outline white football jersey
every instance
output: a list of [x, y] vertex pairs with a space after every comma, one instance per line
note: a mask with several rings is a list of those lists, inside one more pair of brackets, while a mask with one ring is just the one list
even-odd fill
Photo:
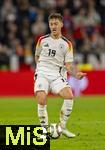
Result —
[[65, 62], [73, 62], [73, 52], [72, 43], [63, 36], [58, 39], [53, 39], [50, 35], [47, 35], [40, 37], [37, 43], [36, 48], [35, 55], [38, 56], [39, 56], [39, 60], [37, 64], [36, 71], [36, 73], [38, 73], [50, 75], [57, 75], [62, 72], [63, 73], [65, 69], [64, 69], [65, 67], [64, 66]]

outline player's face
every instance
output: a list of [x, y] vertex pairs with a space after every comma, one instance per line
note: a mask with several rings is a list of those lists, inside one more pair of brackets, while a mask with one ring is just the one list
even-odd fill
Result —
[[63, 23], [58, 19], [50, 19], [49, 21], [49, 25], [51, 32], [51, 34], [56, 35], [62, 34], [61, 33], [61, 28], [63, 27]]

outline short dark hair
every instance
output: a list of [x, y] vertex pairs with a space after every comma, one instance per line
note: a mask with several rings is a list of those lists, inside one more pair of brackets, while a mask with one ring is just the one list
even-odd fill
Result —
[[49, 21], [51, 19], [57, 19], [63, 22], [63, 16], [59, 13], [53, 13], [49, 15], [48, 20]]

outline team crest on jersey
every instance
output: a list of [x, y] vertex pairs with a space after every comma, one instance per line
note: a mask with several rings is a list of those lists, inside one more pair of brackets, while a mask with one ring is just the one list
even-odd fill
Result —
[[63, 50], [65, 46], [63, 44], [59, 44], [59, 49]]

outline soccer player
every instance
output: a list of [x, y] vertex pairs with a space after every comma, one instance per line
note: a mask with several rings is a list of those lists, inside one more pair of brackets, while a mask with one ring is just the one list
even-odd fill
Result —
[[82, 72], [76, 72], [76, 71], [72, 64], [73, 60], [73, 50], [72, 43], [67, 39], [63, 36], [61, 30], [63, 26], [63, 17], [58, 13], [53, 13], [48, 17], [49, 26], [51, 33], [47, 35], [40, 37], [38, 41], [36, 46], [35, 59], [37, 65], [36, 68], [35, 80], [34, 91], [36, 95], [38, 102], [38, 115], [40, 122], [42, 126], [47, 126], [48, 124], [48, 116], [46, 107], [47, 105], [46, 99], [49, 92], [50, 91], [57, 94], [61, 96], [64, 100], [61, 110], [60, 119], [60, 124], [62, 128], [62, 133], [66, 136], [70, 138], [76, 136], [68, 130], [67, 131], [66, 124], [72, 111], [73, 105], [73, 94], [71, 89], [64, 75], [65, 73], [65, 69], [72, 74], [75, 78], [79, 79], [83, 78], [86, 74]]

